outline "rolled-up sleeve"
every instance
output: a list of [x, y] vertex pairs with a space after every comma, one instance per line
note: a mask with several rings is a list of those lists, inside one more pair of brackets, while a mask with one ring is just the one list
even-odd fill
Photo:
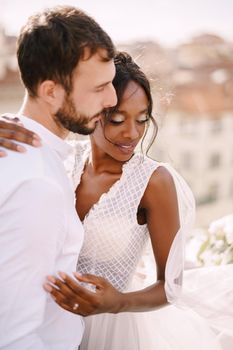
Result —
[[0, 301], [0, 349], [9, 350], [26, 350], [30, 349], [37, 350], [48, 349], [37, 333], [43, 321], [47, 295], [42, 286], [46, 276], [54, 271], [54, 263], [63, 243], [66, 221], [64, 207], [64, 195], [62, 189], [56, 184], [47, 178], [39, 179], [24, 180], [16, 189], [4, 197], [0, 196]]

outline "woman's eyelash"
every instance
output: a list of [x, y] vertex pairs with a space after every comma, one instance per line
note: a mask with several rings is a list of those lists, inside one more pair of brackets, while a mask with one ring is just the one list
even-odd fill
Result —
[[149, 118], [147, 118], [143, 120], [139, 120], [136, 122], [143, 123], [150, 121], [149, 120]]
[[[120, 124], [124, 122], [124, 120], [120, 121], [113, 120], [109, 120], [110, 123], [115, 124], [115, 125]], [[137, 123], [141, 124], [145, 123], [149, 121], [149, 118], [142, 120], [138, 120], [135, 122], [139, 122]]]
[[122, 121], [120, 121], [110, 120], [110, 123], [115, 124], [120, 124], [124, 122]]

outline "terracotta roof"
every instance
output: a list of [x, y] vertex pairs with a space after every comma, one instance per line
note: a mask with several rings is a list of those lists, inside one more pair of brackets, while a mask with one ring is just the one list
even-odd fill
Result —
[[204, 113], [216, 113], [229, 110], [233, 110], [233, 81], [230, 81], [225, 84], [198, 84], [182, 85], [175, 87], [174, 91], [174, 95], [173, 99], [171, 103], [170, 109], [187, 112], [188, 113], [195, 113], [201, 115]]

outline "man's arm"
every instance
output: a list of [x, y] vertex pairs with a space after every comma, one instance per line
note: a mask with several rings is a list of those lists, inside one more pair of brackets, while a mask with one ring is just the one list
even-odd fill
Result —
[[64, 231], [64, 200], [62, 192], [58, 186], [46, 179], [35, 179], [23, 182], [15, 191], [3, 198], [2, 194], [0, 194], [0, 220], [1, 224], [0, 231], [0, 279], [1, 283], [0, 290], [0, 299], [1, 303], [0, 312], [0, 348], [6, 350], [32, 349], [37, 350], [47, 349], [47, 347], [38, 336], [37, 331], [40, 326], [43, 322], [47, 296], [42, 287], [46, 275], [50, 272], [54, 271], [54, 265], [57, 253], [60, 249], [63, 239]]

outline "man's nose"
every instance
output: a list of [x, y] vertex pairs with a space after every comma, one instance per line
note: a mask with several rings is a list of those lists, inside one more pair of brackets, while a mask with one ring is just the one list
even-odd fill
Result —
[[105, 100], [104, 98], [104, 103], [103, 107], [105, 108], [109, 108], [115, 106], [117, 103], [117, 97], [115, 89], [113, 85], [111, 85], [113, 84], [109, 85], [108, 89], [106, 89]]

